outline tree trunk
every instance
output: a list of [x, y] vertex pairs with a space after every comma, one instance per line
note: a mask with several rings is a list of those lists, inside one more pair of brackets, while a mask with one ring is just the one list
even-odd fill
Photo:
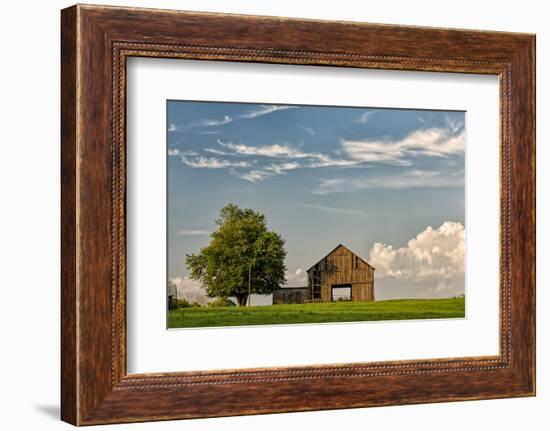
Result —
[[248, 306], [250, 306], [251, 294], [251, 279], [252, 275], [251, 274], [252, 268], [252, 264], [249, 265], [248, 278]]
[[236, 295], [237, 305], [238, 306], [246, 306], [247, 302], [248, 296], [247, 294], [238, 294], [240, 295]]

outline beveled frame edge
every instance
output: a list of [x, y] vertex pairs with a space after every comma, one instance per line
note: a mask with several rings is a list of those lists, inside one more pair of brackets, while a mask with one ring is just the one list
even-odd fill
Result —
[[[243, 16], [79, 5], [62, 11], [62, 387], [61, 418], [75, 425], [310, 410], [533, 395], [535, 390], [535, 209], [534, 78], [535, 39], [532, 35]], [[319, 65], [494, 74], [501, 76], [501, 353], [496, 357], [428, 360], [281, 368], [125, 375], [125, 63], [128, 56], [136, 56]], [[204, 34], [203, 27], [216, 29]], [[261, 27], [271, 30], [258, 35]], [[337, 40], [328, 36], [336, 33], [340, 36]]]

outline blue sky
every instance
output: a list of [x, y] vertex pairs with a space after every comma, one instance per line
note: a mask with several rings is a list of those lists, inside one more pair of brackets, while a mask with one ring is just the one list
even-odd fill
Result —
[[377, 267], [376, 294], [378, 298], [391, 297], [446, 296], [463, 292], [463, 269], [465, 209], [465, 112], [314, 106], [181, 101], [167, 101], [168, 176], [168, 275], [190, 283], [184, 255], [195, 252], [207, 244], [220, 208], [231, 202], [243, 207], [252, 208], [265, 214], [270, 228], [280, 233], [286, 241], [287, 253], [288, 285], [304, 285], [306, 270], [341, 242]]

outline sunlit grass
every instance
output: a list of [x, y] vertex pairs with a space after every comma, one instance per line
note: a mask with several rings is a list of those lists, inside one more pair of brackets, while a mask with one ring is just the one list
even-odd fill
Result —
[[168, 328], [187, 328], [277, 324], [347, 322], [393, 320], [426, 319], [461, 318], [465, 316], [465, 299], [463, 298], [390, 300], [366, 302], [344, 302], [297, 304], [288, 304], [248, 307], [194, 307], [171, 310], [168, 317]]

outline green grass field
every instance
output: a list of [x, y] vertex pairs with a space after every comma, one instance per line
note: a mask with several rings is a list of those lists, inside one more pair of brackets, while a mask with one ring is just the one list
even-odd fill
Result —
[[465, 317], [465, 298], [450, 298], [448, 299], [421, 299], [391, 300], [368, 302], [343, 302], [277, 305], [250, 307], [192, 307], [169, 311], [168, 324], [169, 328], [186, 328], [281, 324], [346, 322], [392, 320], [458, 318]]

